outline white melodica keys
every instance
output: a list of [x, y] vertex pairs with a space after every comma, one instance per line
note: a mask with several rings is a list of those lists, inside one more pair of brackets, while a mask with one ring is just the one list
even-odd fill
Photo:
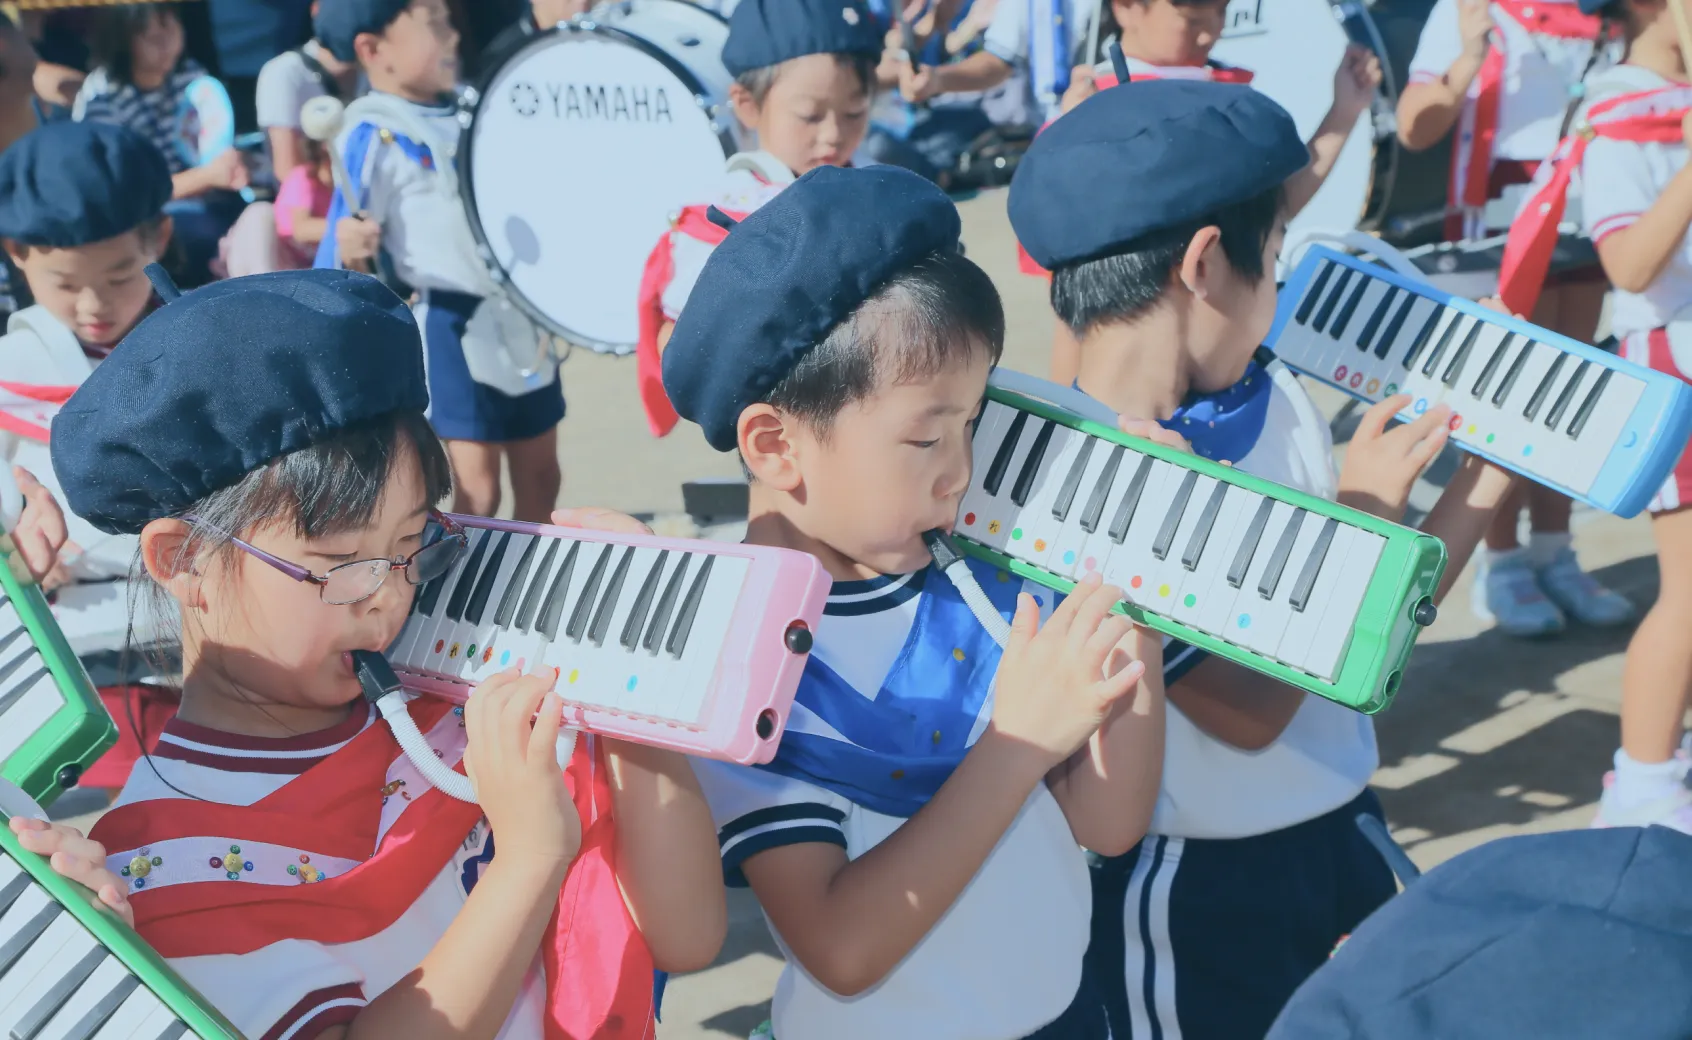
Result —
[[66, 701], [23, 621], [9, 600], [0, 595], [0, 762], [4, 761], [66, 705]]

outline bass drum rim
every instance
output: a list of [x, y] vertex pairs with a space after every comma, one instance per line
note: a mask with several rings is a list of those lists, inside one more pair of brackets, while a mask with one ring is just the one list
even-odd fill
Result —
[[[479, 261], [499, 288], [530, 320], [552, 335], [572, 345], [584, 347], [596, 353], [624, 356], [632, 354], [637, 344], [606, 341], [571, 330], [547, 314], [514, 283], [498, 261], [484, 228], [475, 195], [474, 157], [476, 121], [489, 97], [487, 89], [515, 61], [533, 49], [552, 45], [554, 40], [562, 35], [607, 37], [636, 49], [661, 64], [687, 88], [690, 98], [715, 126], [717, 119], [703, 83], [686, 65], [649, 40], [612, 23], [596, 20], [591, 14], [534, 34], [488, 69], [476, 84], [474, 101], [465, 109], [467, 116], [459, 138], [459, 192], [477, 248]], [[726, 160], [736, 152], [737, 145], [730, 129], [718, 127], [717, 136]], [[726, 25], [726, 20], [716, 13], [686, 0], [667, 0], [693, 8]]]
[[[1452, 135], [1448, 134], [1430, 148], [1413, 152], [1401, 144], [1396, 133], [1396, 108], [1409, 79], [1409, 67], [1434, 4], [1432, 0], [1376, 0], [1367, 6], [1371, 24], [1382, 45], [1376, 51], [1383, 63], [1383, 97], [1393, 105], [1393, 133], [1377, 133], [1368, 198], [1359, 228], [1398, 248], [1407, 249], [1444, 241]], [[1429, 184], [1439, 204], [1416, 206], [1400, 211], [1408, 199], [1400, 197], [1411, 185]], [[1396, 88], [1390, 96], [1384, 93], [1389, 80]], [[1395, 31], [1402, 24], [1403, 34]]]

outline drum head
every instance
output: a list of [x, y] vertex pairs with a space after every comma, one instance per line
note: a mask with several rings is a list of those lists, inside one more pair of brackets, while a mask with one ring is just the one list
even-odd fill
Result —
[[[1255, 72], [1254, 87], [1288, 109], [1305, 141], [1314, 135], [1333, 102], [1333, 78], [1344, 55], [1348, 40], [1341, 16], [1368, 19], [1360, 6], [1344, 12], [1327, 0], [1229, 0], [1226, 29], [1213, 51], [1214, 59]], [[1336, 165], [1314, 198], [1289, 224], [1288, 239], [1307, 231], [1343, 231], [1357, 228], [1368, 202], [1374, 147], [1373, 120], [1365, 112], [1347, 140]]]
[[488, 264], [522, 308], [551, 331], [575, 343], [605, 352], [628, 353], [638, 338], [638, 290], [646, 259], [679, 207], [699, 202], [720, 181], [725, 157], [734, 151], [733, 138], [716, 123], [711, 108], [723, 98], [664, 48], [695, 46], [716, 62], [726, 32], [716, 18], [698, 10], [699, 27], [676, 28], [674, 40], [654, 41], [613, 24], [580, 23], [534, 37], [489, 74], [460, 147], [463, 191], [472, 226]]

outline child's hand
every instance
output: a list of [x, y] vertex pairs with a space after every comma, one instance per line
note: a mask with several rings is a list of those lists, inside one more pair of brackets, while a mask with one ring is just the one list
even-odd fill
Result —
[[1411, 401], [1409, 395], [1397, 394], [1372, 406], [1364, 415], [1348, 447], [1339, 482], [1339, 499], [1342, 503], [1396, 522], [1402, 517], [1413, 483], [1438, 455], [1449, 437], [1452, 410], [1444, 404], [1435, 406], [1413, 421], [1386, 432], [1386, 424]]
[[1143, 676], [1146, 667], [1136, 660], [1123, 665], [1115, 648], [1132, 627], [1127, 618], [1109, 612], [1123, 598], [1120, 588], [1103, 585], [1096, 575], [1088, 575], [1059, 606], [1043, 628], [1038, 628], [1038, 610], [1031, 595], [1021, 593], [1011, 633], [995, 679], [993, 725], [1001, 734], [1041, 750], [1052, 767], [1065, 760], [1097, 731], [1117, 700], [1129, 693]]
[[900, 62], [900, 91], [907, 102], [914, 104], [925, 102], [939, 93], [938, 77], [933, 66], [917, 66], [911, 61]]
[[355, 216], [341, 218], [337, 223], [335, 230], [339, 252], [343, 263], [363, 263], [373, 261], [380, 247], [382, 238], [380, 225], [366, 218]]
[[1367, 47], [1353, 43], [1348, 46], [1334, 79], [1334, 97], [1332, 111], [1336, 119], [1345, 127], [1354, 124], [1359, 116], [1370, 107], [1382, 80], [1382, 71], [1378, 56]]
[[107, 850], [71, 827], [23, 817], [12, 817], [9, 821], [11, 830], [25, 849], [48, 858], [55, 872], [94, 891], [100, 900], [133, 928], [135, 922], [133, 909], [125, 894], [127, 885], [106, 866]]
[[1099, 92], [1094, 66], [1088, 65], [1079, 65], [1072, 70], [1070, 84], [1060, 100], [1060, 114], [1067, 114], [1080, 104]]
[[23, 467], [13, 467], [12, 474], [24, 500], [24, 508], [11, 535], [18, 552], [32, 576], [47, 589], [57, 586], [48, 584], [48, 579], [55, 571], [61, 549], [67, 544], [67, 529], [63, 512], [50, 491]]
[[647, 525], [626, 514], [602, 507], [575, 507], [551, 512], [550, 522], [554, 526], [606, 531], [626, 534], [649, 535], [653, 533]]
[[1490, 0], [1459, 0], [1459, 28], [1464, 55], [1475, 60], [1483, 60], [1490, 46], [1490, 35], [1494, 28], [1494, 22], [1490, 12]]
[[1153, 420], [1134, 419], [1118, 416], [1118, 427], [1125, 433], [1168, 447], [1191, 454], [1191, 445], [1184, 437]]
[[553, 690], [559, 671], [544, 665], [538, 674], [523, 675], [514, 667], [491, 677], [474, 690], [464, 708], [468, 743], [465, 755], [466, 770], [498, 844], [497, 855], [508, 862], [527, 862], [554, 870], [560, 878], [581, 847], [581, 821], [567, 790], [556, 755], [556, 741], [562, 726], [562, 702]]
[[207, 175], [214, 187], [235, 191], [239, 191], [250, 184], [250, 175], [242, 155], [237, 149], [230, 148], [206, 164]]

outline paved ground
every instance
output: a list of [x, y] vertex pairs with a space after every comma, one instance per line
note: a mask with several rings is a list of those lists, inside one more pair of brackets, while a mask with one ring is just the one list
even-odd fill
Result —
[[[1519, 643], [1485, 630], [1471, 618], [1464, 583], [1445, 605], [1438, 623], [1423, 637], [1397, 704], [1379, 720], [1383, 766], [1376, 780], [1397, 837], [1424, 868], [1501, 834], [1584, 826], [1590, 819], [1601, 773], [1616, 742], [1616, 715], [1626, 632], [1578, 632], [1551, 643]], [[660, 442], [647, 435], [634, 390], [633, 362], [579, 354], [564, 368], [571, 413], [563, 428], [566, 503], [604, 505], [658, 517], [659, 526], [679, 534], [680, 484], [685, 478], [738, 475], [734, 459], [711, 451], [691, 426]], [[716, 967], [672, 982], [665, 1004], [664, 1040], [699, 1040], [743, 1037], [767, 1016], [767, 1002], [782, 963], [755, 907], [743, 894], [731, 897], [731, 934]], [[972, 256], [990, 270], [1006, 297], [1010, 331], [1006, 365], [1039, 374], [1046, 371], [1051, 321], [1041, 283], [1018, 275], [1001, 192], [964, 204], [966, 240]], [[1579, 550], [1604, 580], [1644, 606], [1654, 598], [1656, 575], [1647, 521], [1579, 515]]]

